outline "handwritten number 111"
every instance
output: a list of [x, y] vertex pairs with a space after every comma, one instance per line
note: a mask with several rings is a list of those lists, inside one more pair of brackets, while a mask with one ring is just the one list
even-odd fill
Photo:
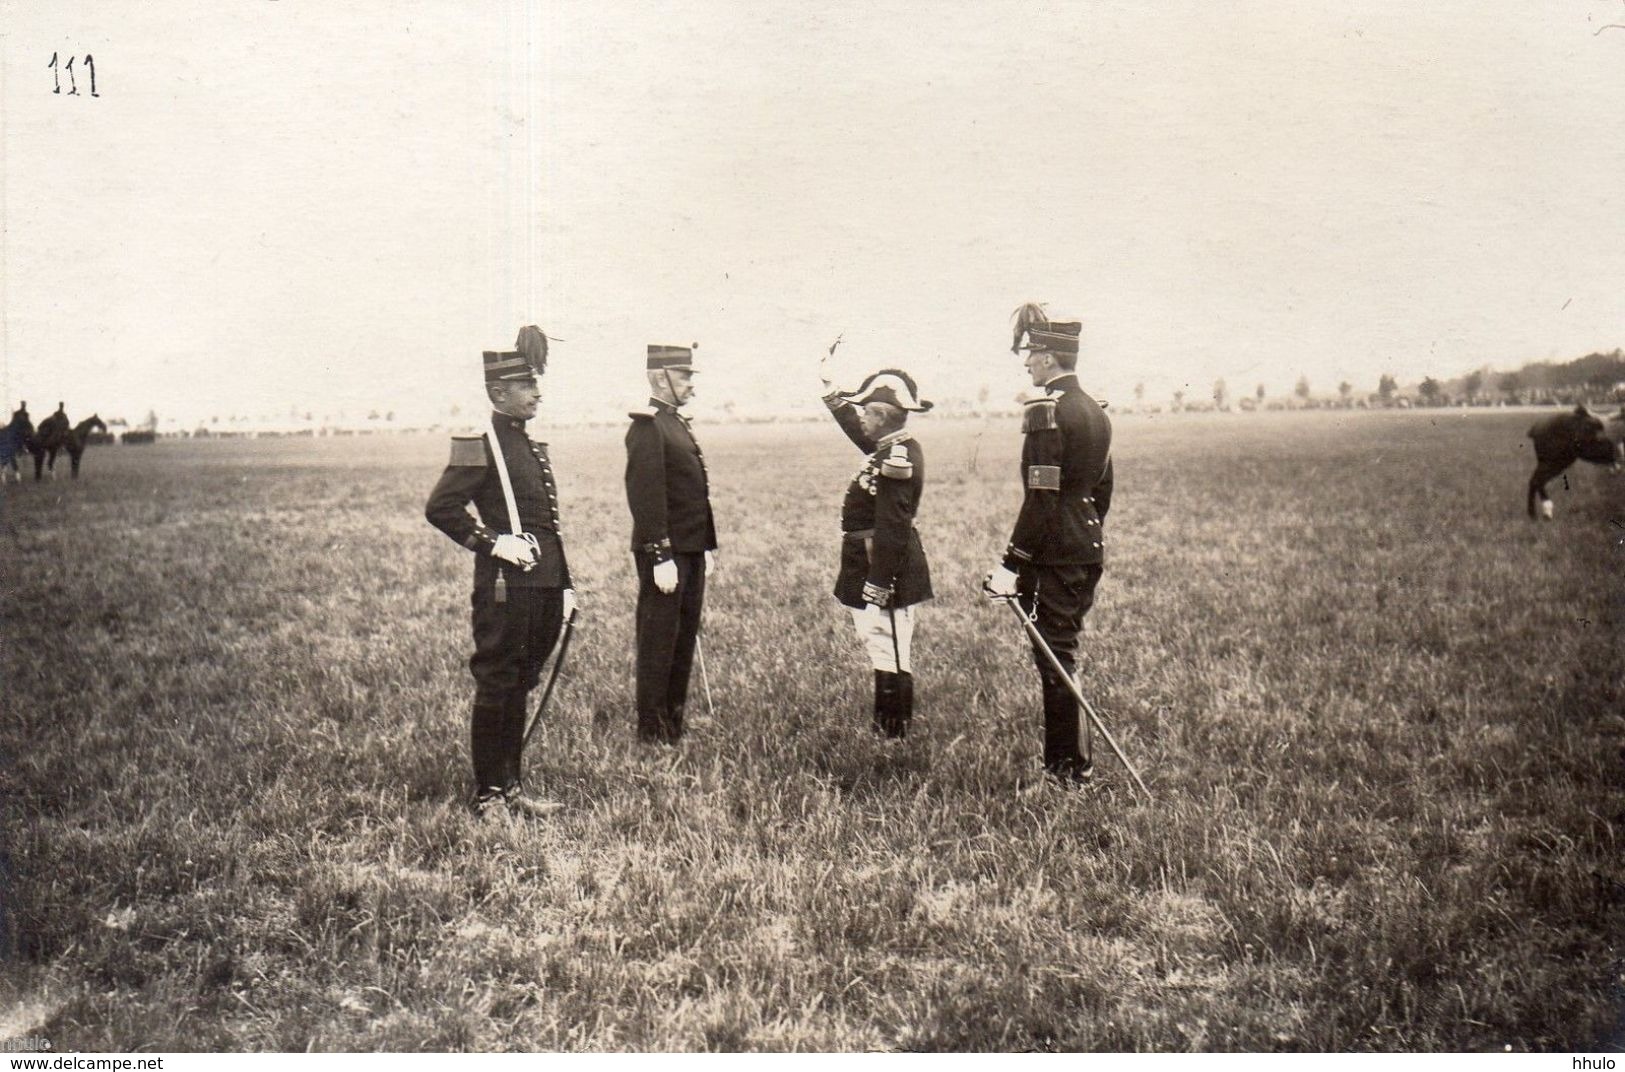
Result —
[[[53, 93], [60, 94], [60, 73], [66, 73], [70, 80], [70, 89], [68, 95], [78, 95], [74, 66], [77, 57], [69, 57], [65, 65], [59, 66], [59, 56], [54, 51], [48, 66], [53, 72], [54, 86]], [[99, 97], [96, 87], [94, 59], [92, 55], [87, 54], [84, 58], [84, 66], [89, 71], [90, 83], [90, 96]]]

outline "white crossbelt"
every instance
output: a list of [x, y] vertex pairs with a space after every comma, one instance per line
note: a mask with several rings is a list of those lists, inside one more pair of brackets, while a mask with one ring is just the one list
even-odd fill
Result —
[[493, 413], [487, 438], [490, 446], [510, 521], [510, 529], [512, 533], [524, 539], [539, 551], [539, 545], [535, 536], [521, 531], [519, 514], [510, 475], [498, 437], [495, 415]]

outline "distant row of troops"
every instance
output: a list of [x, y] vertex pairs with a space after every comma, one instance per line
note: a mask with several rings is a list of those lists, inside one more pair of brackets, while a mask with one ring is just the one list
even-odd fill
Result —
[[[450, 461], [428, 499], [427, 520], [475, 555], [472, 603], [474, 696], [471, 732], [475, 814], [500, 806], [514, 813], [547, 814], [561, 806], [522, 782], [521, 761], [530, 696], [577, 605], [562, 538], [557, 486], [546, 446], [525, 432], [539, 405], [549, 343], [539, 328], [522, 328], [514, 350], [483, 353], [484, 382], [493, 409], [487, 433], [453, 437]], [[1076, 377], [1080, 323], [1049, 320], [1041, 306], [1025, 305], [1016, 313], [1012, 352], [1021, 354], [1036, 391], [1024, 404], [1021, 468], [1024, 496], [1005, 554], [983, 583], [989, 597], [1016, 600], [1056, 657], [1054, 664], [1033, 645], [1043, 693], [1045, 771], [1062, 786], [1084, 785], [1093, 775], [1091, 739], [1065, 676], [1075, 673], [1079, 634], [1103, 572], [1105, 520], [1112, 494], [1111, 427], [1101, 405], [1082, 390]], [[641, 742], [670, 745], [683, 737], [690, 677], [718, 540], [705, 459], [683, 408], [694, 394], [694, 347], [651, 344], [647, 349], [648, 407], [630, 414], [625, 484], [632, 520], [630, 547], [638, 579], [636, 618], [636, 726]], [[917, 607], [933, 596], [928, 560], [915, 525], [926, 482], [925, 454], [907, 426], [908, 415], [929, 410], [911, 374], [895, 367], [877, 371], [848, 393], [831, 384], [826, 358], [820, 366], [826, 407], [866, 459], [844, 493], [835, 599], [847, 609], [874, 673], [873, 730], [887, 740], [905, 738], [915, 709], [911, 649]]]

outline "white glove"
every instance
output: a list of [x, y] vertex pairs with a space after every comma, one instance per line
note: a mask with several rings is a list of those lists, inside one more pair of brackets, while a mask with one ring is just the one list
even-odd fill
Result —
[[491, 554], [501, 560], [528, 570], [534, 566], [536, 561], [536, 549], [530, 542], [517, 535], [505, 534], [497, 536]]
[[562, 614], [565, 621], [571, 620], [578, 612], [579, 604], [573, 588], [565, 588], [562, 593]]
[[1017, 595], [1017, 575], [1001, 564], [984, 579], [984, 591], [991, 598], [1008, 598]]
[[708, 579], [714, 573], [717, 567], [717, 561], [714, 551], [708, 550], [704, 553], [705, 575]]
[[658, 590], [663, 594], [670, 594], [676, 590], [678, 583], [678, 571], [675, 561], [668, 560], [653, 566], [653, 580]]

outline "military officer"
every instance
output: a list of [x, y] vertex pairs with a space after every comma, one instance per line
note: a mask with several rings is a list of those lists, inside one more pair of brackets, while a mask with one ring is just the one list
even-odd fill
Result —
[[[1078, 637], [1104, 568], [1103, 524], [1111, 503], [1113, 469], [1110, 455], [1111, 426], [1102, 406], [1081, 389], [1076, 373], [1081, 323], [1050, 321], [1041, 306], [1027, 304], [1016, 312], [1012, 353], [1028, 352], [1024, 363], [1034, 386], [1042, 389], [1024, 404], [1021, 470], [1025, 497], [1003, 559], [985, 583], [991, 596], [1015, 596], [1069, 675], [1075, 674]], [[1065, 786], [1087, 783], [1093, 775], [1092, 747], [1087, 727], [1080, 727], [1077, 700], [1035, 645], [1034, 654], [1042, 685], [1044, 712], [1044, 766], [1047, 773]]]
[[922, 449], [905, 425], [909, 414], [928, 411], [932, 404], [921, 400], [914, 380], [907, 372], [889, 367], [869, 375], [855, 392], [843, 394], [831, 383], [827, 357], [821, 367], [824, 402], [845, 434], [868, 457], [847, 488], [841, 513], [841, 556], [833, 595], [849, 612], [874, 669], [874, 730], [886, 738], [904, 738], [913, 714], [913, 679], [910, 655], [916, 605], [933, 597], [928, 562], [914, 523], [924, 486], [925, 468]]
[[686, 699], [697, 638], [700, 630], [707, 577], [714, 569], [717, 538], [705, 462], [688, 420], [680, 411], [694, 394], [693, 346], [648, 345], [646, 369], [651, 395], [648, 407], [634, 412], [626, 437], [627, 459], [625, 485], [633, 523], [631, 546], [639, 582], [636, 622], [637, 665], [636, 686], [637, 731], [640, 741], [675, 744], [683, 734]]
[[[548, 342], [538, 327], [522, 328], [514, 352], [483, 352], [484, 382], [493, 409], [488, 433], [453, 437], [450, 461], [430, 495], [425, 512], [429, 522], [475, 554], [472, 621], [475, 650], [469, 664], [476, 685], [470, 734], [475, 789], [470, 806], [477, 816], [500, 804], [517, 814], [541, 815], [557, 810], [557, 804], [526, 793], [521, 780], [521, 757], [527, 711], [527, 698], [577, 603], [561, 538], [557, 490], [545, 443], [533, 441], [526, 433], [526, 422], [535, 416], [541, 396], [537, 377], [545, 371]], [[466, 507], [473, 502], [478, 520]]]

